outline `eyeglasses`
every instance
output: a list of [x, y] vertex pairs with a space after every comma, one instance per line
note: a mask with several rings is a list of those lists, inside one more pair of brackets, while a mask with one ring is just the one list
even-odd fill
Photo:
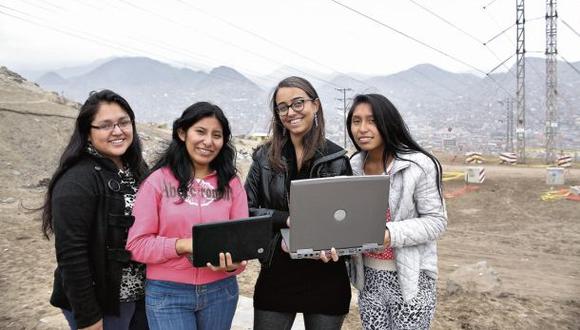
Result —
[[289, 105], [285, 103], [281, 103], [277, 105], [275, 109], [279, 115], [280, 116], [286, 116], [290, 108], [291, 108], [296, 112], [300, 112], [304, 110], [305, 101], [306, 102], [310, 101], [312, 102], [316, 100], [317, 99], [298, 99], [294, 101]]
[[94, 126], [96, 125], [92, 125], [89, 127], [96, 129], [109, 132], [114, 130], [116, 126], [120, 128], [118, 129], [124, 130], [129, 129], [127, 128], [132, 127], [132, 121], [129, 119], [123, 119], [115, 123], [109, 122], [105, 122], [101, 124]]

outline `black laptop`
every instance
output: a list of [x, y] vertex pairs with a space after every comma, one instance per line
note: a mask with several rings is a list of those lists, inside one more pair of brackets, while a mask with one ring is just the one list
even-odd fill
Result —
[[230, 252], [233, 262], [239, 262], [245, 260], [250, 260], [260, 258], [266, 254], [267, 247], [270, 241], [272, 228], [272, 221], [270, 215], [252, 217], [236, 220], [230, 220], [194, 225], [192, 228], [192, 235], [193, 253], [191, 257], [192, 264], [196, 267], [205, 267], [208, 262], [215, 266], [219, 266], [219, 252]]

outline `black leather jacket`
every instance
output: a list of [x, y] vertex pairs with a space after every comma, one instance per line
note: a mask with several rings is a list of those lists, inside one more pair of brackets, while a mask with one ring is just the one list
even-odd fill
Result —
[[[264, 145], [257, 149], [253, 155], [253, 162], [246, 179], [245, 186], [251, 215], [258, 215], [273, 211], [273, 231], [277, 233], [280, 228], [286, 227], [285, 221], [288, 216], [288, 207], [290, 179], [287, 172], [279, 172], [271, 168], [268, 159], [268, 146]], [[329, 140], [326, 140], [326, 145], [324, 149], [318, 151], [312, 162], [309, 178], [329, 177], [343, 175], [352, 175], [352, 170], [345, 150]], [[285, 157], [283, 156], [283, 160], [285, 163]]]
[[[307, 259], [293, 260], [280, 247], [281, 236], [279, 229], [287, 226], [290, 175], [286, 172], [279, 172], [271, 168], [268, 161], [268, 144], [258, 149], [253, 156], [253, 162], [246, 180], [245, 187], [251, 214], [256, 215], [272, 213], [273, 227], [272, 238], [266, 258], [260, 260], [262, 265], [254, 291], [254, 307], [258, 309], [281, 312], [297, 312], [318, 314], [341, 315], [348, 313], [351, 296], [350, 285], [343, 257], [339, 262], [322, 263], [322, 261]], [[318, 151], [311, 164], [309, 177], [313, 178], [343, 175], [351, 175], [352, 172], [346, 151], [327, 139], [324, 149]], [[283, 159], [287, 165], [289, 160]]]
[[87, 155], [63, 174], [54, 187], [52, 197], [52, 212], [57, 263], [52, 294], [50, 301], [52, 305], [73, 311], [78, 327], [82, 328], [93, 324], [105, 315], [119, 315], [119, 297], [122, 268], [126, 266], [130, 259], [130, 253], [125, 250], [128, 229], [133, 223], [133, 217], [124, 215], [125, 203], [117, 169], [112, 161]]

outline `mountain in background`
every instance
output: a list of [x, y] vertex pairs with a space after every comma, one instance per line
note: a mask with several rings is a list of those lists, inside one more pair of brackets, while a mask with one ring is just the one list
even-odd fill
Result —
[[[506, 132], [506, 96], [515, 90], [515, 67], [507, 72], [481, 77], [467, 73], [453, 73], [429, 64], [421, 64], [391, 75], [379, 76], [310, 73], [287, 67], [261, 77], [248, 77], [230, 67], [220, 66], [207, 72], [175, 67], [165, 63], [143, 57], [112, 58], [82, 74], [70, 77], [63, 76], [58, 69], [36, 80], [40, 85], [82, 103], [91, 90], [107, 88], [117, 91], [130, 102], [141, 122], [171, 123], [188, 106], [197, 101], [210, 101], [220, 106], [231, 121], [233, 133], [237, 135], [267, 131], [271, 116], [268, 103], [270, 93], [280, 79], [292, 75], [303, 75], [313, 83], [322, 101], [327, 122], [327, 136], [344, 144], [344, 94], [336, 88], [349, 88], [346, 97], [347, 108], [353, 96], [359, 93], [381, 93], [388, 97], [402, 113], [414, 136], [425, 145], [436, 148], [441, 146], [443, 139], [455, 138], [459, 149], [490, 151], [498, 151], [504, 148]], [[561, 61], [558, 65], [559, 79], [559, 117], [562, 147], [569, 148], [580, 145], [580, 74]], [[545, 102], [545, 59], [528, 57], [526, 61], [526, 133], [528, 146], [542, 146], [544, 142]], [[580, 67], [580, 62], [571, 64]]]
[[190, 105], [198, 101], [208, 101], [219, 105], [230, 119], [238, 123], [233, 130], [235, 134], [242, 134], [254, 130], [265, 131], [266, 122], [265, 115], [258, 116], [248, 109], [257, 109], [264, 98], [264, 91], [250, 80], [232, 68], [224, 67], [215, 68], [208, 73], [201, 71], [195, 71], [185, 68], [179, 68], [145, 57], [132, 57], [128, 58], [116, 58], [106, 62], [86, 73], [65, 79], [53, 72], [42, 76], [37, 82], [44, 88], [56, 91], [69, 98], [83, 102], [92, 90], [109, 89], [116, 91], [128, 100], [140, 121], [149, 122], [169, 123], [179, 116]]
[[[109, 57], [107, 58], [99, 59], [91, 62], [87, 64], [83, 64], [79, 65], [60, 68], [52, 71], [56, 73], [60, 76], [66, 79], [71, 77], [84, 74], [109, 61], [116, 57]], [[37, 81], [38, 79], [48, 72], [45, 70], [20, 70], [19, 72], [22, 76], [31, 81]]]
[[67, 84], [67, 80], [56, 72], [51, 71], [49, 72], [44, 74], [36, 80], [36, 83], [40, 85], [47, 86], [53, 86], [53, 87], [65, 85]]

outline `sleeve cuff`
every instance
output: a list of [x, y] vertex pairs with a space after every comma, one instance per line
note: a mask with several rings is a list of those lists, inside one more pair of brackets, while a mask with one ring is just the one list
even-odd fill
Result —
[[395, 236], [391, 225], [394, 223], [390, 222], [387, 222], [386, 227], [387, 230], [389, 230], [390, 240], [390, 246], [388, 247], [395, 247]]
[[173, 259], [179, 257], [176, 250], [176, 244], [177, 238], [166, 238], [163, 243], [163, 252], [164, 256], [168, 259]]

